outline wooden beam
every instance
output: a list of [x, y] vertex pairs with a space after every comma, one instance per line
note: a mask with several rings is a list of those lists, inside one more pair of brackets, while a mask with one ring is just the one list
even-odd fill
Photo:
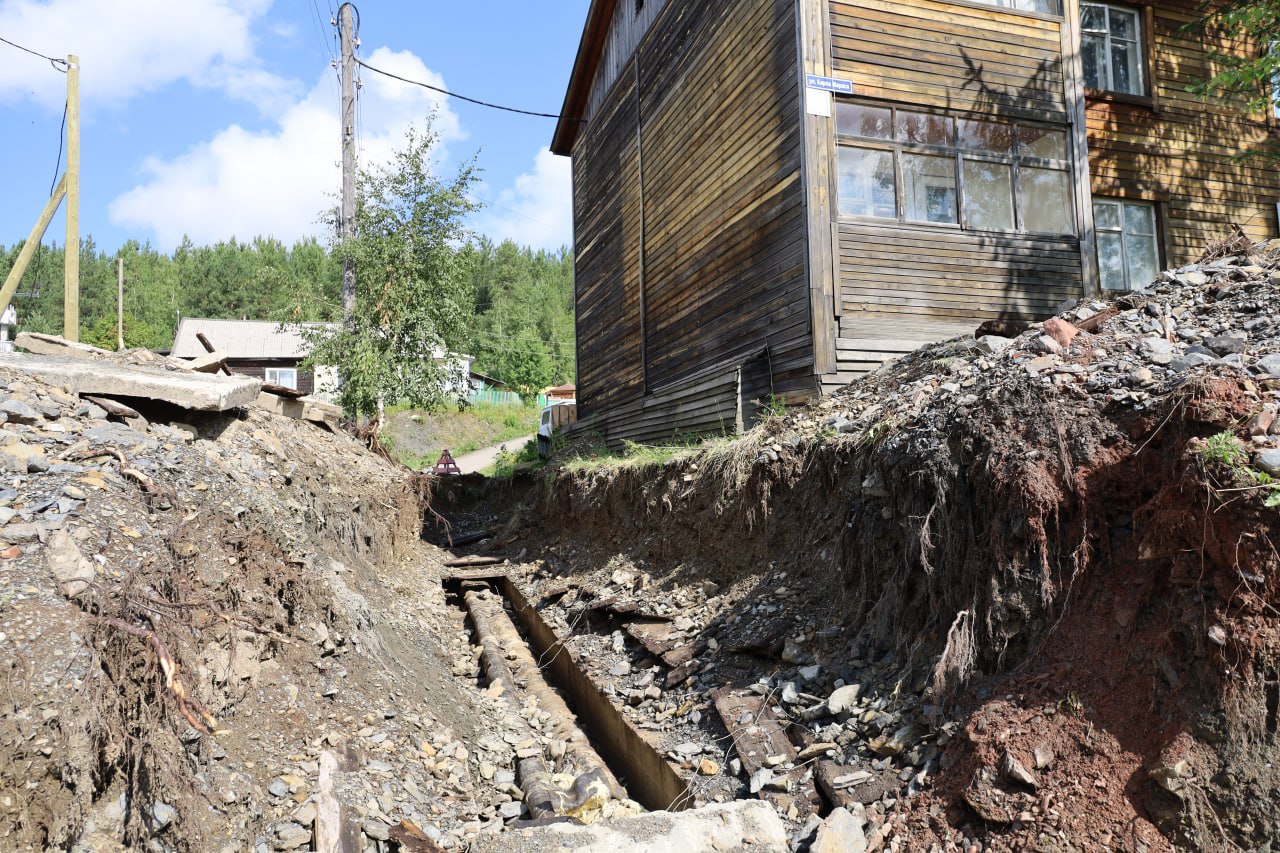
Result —
[[1061, 29], [1064, 93], [1071, 125], [1072, 171], [1076, 202], [1076, 222], [1079, 238], [1083, 295], [1093, 297], [1100, 295], [1100, 275], [1096, 256], [1091, 184], [1089, 170], [1086, 106], [1084, 96], [1083, 66], [1081, 57], [1080, 14], [1080, 0], [1064, 0], [1064, 18]]
[[62, 199], [66, 193], [67, 180], [64, 174], [45, 206], [15, 262], [8, 274], [0, 291], [0, 315], [7, 309], [17, 287]]
[[78, 55], [68, 55], [67, 62], [67, 156], [66, 183], [67, 200], [66, 219], [66, 237], [64, 249], [64, 321], [63, 338], [73, 342], [79, 342], [79, 265], [80, 133], [79, 77], [80, 69]]
[[815, 97], [826, 99], [830, 103], [832, 96], [825, 92], [808, 92], [805, 75], [831, 76], [830, 16], [826, 0], [802, 0], [797, 7], [797, 35], [799, 43], [798, 94], [800, 98], [804, 140], [801, 155], [801, 167], [804, 175], [807, 248], [806, 265], [815, 374], [821, 375], [835, 371], [835, 311], [836, 277], [832, 260], [837, 245], [833, 238], [833, 202], [834, 196], [832, 163], [835, 158], [833, 116], [810, 113], [808, 98]]

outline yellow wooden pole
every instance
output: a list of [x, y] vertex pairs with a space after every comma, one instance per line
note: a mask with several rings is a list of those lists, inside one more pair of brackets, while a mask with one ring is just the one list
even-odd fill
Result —
[[14, 265], [9, 272], [0, 291], [0, 315], [4, 312], [12, 299], [17, 287], [62, 199], [66, 192], [66, 178], [64, 174], [46, 205], [19, 254]]
[[67, 133], [68, 137], [66, 181], [67, 202], [66, 219], [66, 237], [64, 253], [64, 322], [63, 337], [70, 341], [79, 341], [79, 188], [80, 164], [79, 60], [77, 55], [69, 55], [67, 71]]

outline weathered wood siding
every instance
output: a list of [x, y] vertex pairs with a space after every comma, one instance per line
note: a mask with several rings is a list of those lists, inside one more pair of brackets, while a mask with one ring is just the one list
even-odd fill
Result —
[[265, 380], [265, 372], [267, 368], [292, 368], [297, 370], [297, 390], [305, 394], [312, 394], [314, 390], [314, 372], [310, 369], [304, 369], [298, 366], [300, 359], [244, 359], [228, 358], [228, 366], [233, 372]]
[[811, 378], [812, 355], [804, 264], [806, 223], [800, 173], [800, 128], [795, 0], [740, 0], [731, 3], [673, 2], [640, 51], [644, 149], [646, 343], [651, 391], [736, 355], [744, 356], [767, 343], [771, 350], [775, 391], [788, 391]]
[[579, 137], [577, 151], [588, 152], [574, 157], [575, 260], [575, 311], [578, 378], [579, 410], [582, 417], [643, 393], [643, 377], [639, 266], [640, 230], [640, 168], [633, 74], [621, 79], [609, 101]]
[[728, 3], [667, 0], [574, 146], [575, 218], [579, 399], [584, 418], [622, 407], [667, 433], [717, 431], [726, 423], [723, 404], [700, 406], [689, 398], [690, 388], [736, 385], [739, 365], [768, 347], [774, 393], [815, 389], [805, 264], [805, 212], [800, 176], [800, 119], [795, 0], [738, 0]]
[[996, 8], [980, 8], [933, 0], [912, 0], [908, 3], [885, 0], [830, 0], [832, 63], [838, 75], [854, 82], [858, 94], [914, 104], [1067, 123], [1068, 119], [1061, 56], [1061, 21], [1053, 18], [1010, 13]]
[[[1080, 238], [970, 231], [919, 223], [837, 217], [837, 370], [823, 375], [824, 388], [844, 382], [928, 341], [945, 339], [990, 317], [1044, 317], [1065, 299], [1084, 295]], [[1072, 114], [1063, 62], [1063, 19], [932, 0], [896, 3], [885, 0], [829, 0], [832, 74], [854, 82], [855, 97], [881, 99], [896, 106], [944, 110], [959, 117], [994, 116], [1051, 123], [1069, 132]]]
[[614, 84], [628, 66], [641, 40], [666, 4], [667, 0], [645, 0], [640, 8], [636, 10], [636, 0], [612, 0], [615, 6], [608, 37], [600, 62], [599, 68], [593, 81], [586, 116], [589, 121], [601, 106]]
[[993, 235], [894, 223], [883, 226], [843, 223], [840, 227], [841, 314], [847, 315], [862, 311], [886, 314], [933, 315], [941, 319], [1045, 316], [1065, 299], [1081, 296], [1078, 239], [1070, 237], [1055, 238], [1026, 235]]
[[1261, 159], [1237, 159], [1262, 147], [1269, 136], [1266, 116], [1248, 114], [1242, 104], [1226, 102], [1220, 96], [1207, 100], [1188, 93], [1186, 88], [1209, 77], [1216, 70], [1207, 55], [1208, 50], [1231, 51], [1233, 46], [1206, 41], [1195, 29], [1185, 27], [1198, 17], [1198, 3], [1183, 1], [1155, 5], [1151, 10], [1154, 49], [1151, 53], [1155, 99], [1148, 105], [1086, 98], [1092, 191], [1097, 197], [1121, 197], [1160, 203], [1167, 265], [1181, 265], [1196, 260], [1208, 240], [1226, 234], [1230, 224], [1240, 224], [1253, 239], [1273, 238], [1278, 235], [1275, 204], [1280, 198], [1280, 169]]

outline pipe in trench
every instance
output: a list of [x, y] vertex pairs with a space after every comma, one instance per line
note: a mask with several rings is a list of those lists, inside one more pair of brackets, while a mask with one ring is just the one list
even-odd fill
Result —
[[563, 791], [552, 779], [552, 775], [541, 753], [517, 760], [517, 771], [528, 809], [535, 819], [578, 814], [594, 800], [601, 803], [609, 798], [626, 799], [628, 795], [608, 767], [590, 745], [572, 713], [559, 694], [546, 683], [532, 654], [504, 609], [501, 598], [486, 588], [465, 590], [464, 599], [482, 649], [482, 663], [489, 679], [500, 683], [509, 704], [530, 739], [537, 741], [537, 732], [520, 714], [519, 696], [532, 695], [541, 709], [550, 715], [549, 724], [552, 735], [566, 744], [565, 759], [578, 772], [571, 790]]

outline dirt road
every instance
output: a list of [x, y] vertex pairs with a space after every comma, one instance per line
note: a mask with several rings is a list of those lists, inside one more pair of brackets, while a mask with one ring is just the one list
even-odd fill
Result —
[[477, 472], [493, 464], [504, 449], [509, 452], [514, 454], [528, 442], [535, 439], [534, 434], [509, 440], [503, 443], [458, 456], [455, 461], [463, 474]]

